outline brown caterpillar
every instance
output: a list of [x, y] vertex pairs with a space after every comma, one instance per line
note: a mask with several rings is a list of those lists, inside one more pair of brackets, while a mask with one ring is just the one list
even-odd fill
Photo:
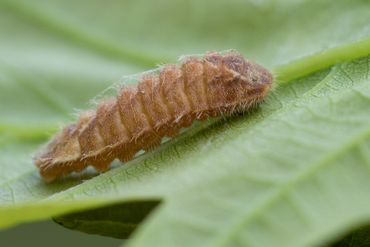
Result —
[[159, 145], [164, 136], [172, 137], [178, 133], [181, 128], [190, 126], [194, 120], [204, 120], [208, 118], [247, 110], [253, 105], [263, 100], [272, 86], [273, 77], [269, 71], [261, 66], [246, 60], [239, 54], [233, 51], [224, 54], [210, 52], [202, 57], [189, 57], [180, 65], [164, 65], [158, 74], [153, 73], [144, 75], [136, 87], [122, 87], [117, 97], [100, 102], [96, 111], [90, 111], [83, 113], [77, 123], [66, 126], [35, 158], [35, 162], [40, 171], [41, 176], [47, 181], [52, 181], [57, 178], [72, 172], [80, 172], [90, 164], [99, 172], [106, 171], [113, 160], [117, 158], [123, 162], [130, 160], [139, 150], [150, 150]]

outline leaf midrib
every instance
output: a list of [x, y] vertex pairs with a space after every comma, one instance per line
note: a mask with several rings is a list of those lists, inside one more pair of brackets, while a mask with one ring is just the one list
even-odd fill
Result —
[[274, 70], [277, 76], [277, 80], [281, 80], [281, 83], [287, 82], [298, 78], [303, 77], [316, 71], [327, 68], [337, 63], [348, 61], [365, 56], [370, 54], [370, 37], [361, 40], [344, 45], [325, 50], [303, 58], [290, 62], [286, 64], [278, 65]]

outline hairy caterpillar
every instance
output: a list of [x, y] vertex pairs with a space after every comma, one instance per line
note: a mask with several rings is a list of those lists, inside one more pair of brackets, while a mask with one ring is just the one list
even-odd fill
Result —
[[123, 162], [130, 160], [139, 150], [150, 150], [159, 145], [164, 136], [172, 137], [178, 133], [181, 128], [190, 126], [193, 121], [247, 110], [253, 105], [263, 100], [272, 86], [273, 77], [269, 71], [261, 66], [246, 60], [238, 52], [231, 51], [224, 54], [210, 52], [201, 57], [189, 57], [179, 65], [164, 65], [158, 74], [153, 73], [144, 75], [136, 87], [124, 87], [118, 93], [117, 97], [101, 101], [96, 110], [83, 113], [78, 122], [67, 126], [43, 149], [36, 155], [35, 162], [40, 171], [41, 176], [47, 181], [52, 181], [59, 177], [72, 172], [78, 172], [91, 165], [100, 172], [107, 170], [111, 162], [117, 158]]

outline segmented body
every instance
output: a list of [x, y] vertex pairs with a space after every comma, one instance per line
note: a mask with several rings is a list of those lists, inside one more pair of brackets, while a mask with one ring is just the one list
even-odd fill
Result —
[[264, 68], [254, 63], [245, 60], [242, 56], [235, 52], [229, 52], [222, 55], [218, 53], [208, 53], [202, 58], [190, 57], [180, 65], [166, 65], [161, 69], [159, 74], [148, 74], [143, 76], [137, 86], [121, 88], [117, 97], [100, 102], [96, 110], [83, 113], [77, 123], [67, 126], [34, 158], [41, 174], [46, 181], [51, 181], [61, 176], [74, 171], [78, 172], [90, 165], [94, 166], [98, 171], [106, 171], [113, 160], [117, 158], [123, 162], [130, 160], [140, 149], [149, 150], [159, 145], [164, 136], [172, 137], [178, 133], [181, 128], [190, 126], [194, 120], [203, 120], [209, 117], [216, 117], [226, 113], [232, 113], [238, 110], [246, 110], [252, 105], [264, 99], [272, 84], [272, 75]]

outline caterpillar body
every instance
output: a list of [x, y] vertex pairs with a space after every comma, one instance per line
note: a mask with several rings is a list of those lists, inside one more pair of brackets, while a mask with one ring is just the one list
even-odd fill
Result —
[[35, 162], [44, 180], [49, 182], [72, 172], [79, 172], [90, 165], [100, 172], [106, 171], [113, 160], [117, 158], [123, 162], [130, 161], [139, 150], [150, 150], [161, 144], [162, 138], [166, 136], [171, 137], [177, 134], [181, 128], [188, 127], [196, 120], [204, 120], [208, 118], [247, 110], [264, 99], [272, 86], [273, 76], [268, 70], [257, 64], [244, 59], [240, 54], [234, 51], [223, 53], [209, 52], [202, 57], [189, 57], [179, 65], [166, 65], [161, 68], [159, 73], [144, 74], [136, 87], [122, 87], [116, 97], [101, 101], [96, 110], [82, 113], [77, 123], [70, 124], [54, 137], [49, 144], [36, 155]]

